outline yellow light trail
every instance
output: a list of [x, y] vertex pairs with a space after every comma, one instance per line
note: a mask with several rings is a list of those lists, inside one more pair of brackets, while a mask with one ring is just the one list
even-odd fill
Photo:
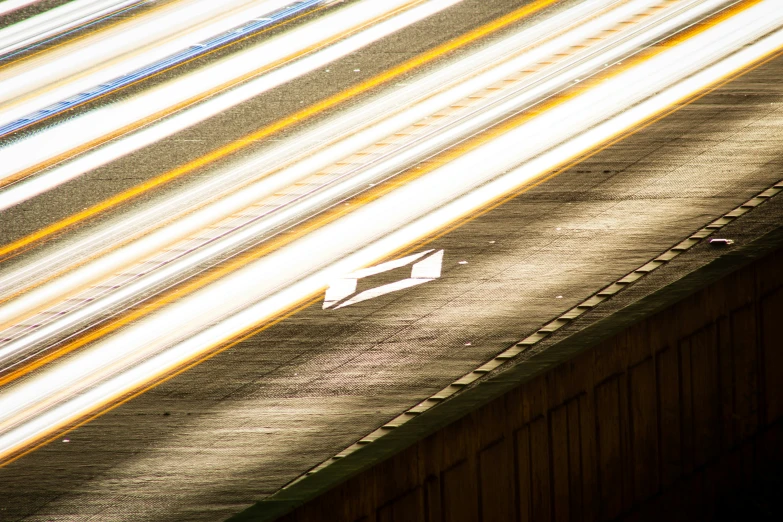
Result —
[[103, 213], [207, 165], [242, 150], [254, 142], [263, 139], [335, 107], [344, 102], [372, 89], [376, 88], [491, 34], [501, 30], [518, 21], [534, 14], [553, 4], [557, 0], [539, 0], [521, 8], [499, 19], [452, 40], [378, 75], [278, 121], [201, 157], [114, 196], [102, 202], [0, 248], [0, 259], [7, 258], [12, 254], [18, 254], [41, 240], [49, 238], [65, 230]]
[[[491, 46], [437, 72], [430, 71], [426, 76], [390, 97], [386, 96], [353, 111], [364, 115], [361, 129], [334, 121], [322, 125], [334, 135], [334, 124], [344, 129], [348, 136], [321, 143], [318, 137], [292, 137], [290, 146], [301, 148], [301, 143], [315, 140], [323, 150], [317, 154], [307, 148], [299, 154], [284, 153], [278, 156], [285, 159], [283, 165], [275, 165], [275, 161], [263, 156], [252, 161], [270, 171], [253, 174], [258, 180], [245, 181], [214, 199], [210, 207], [188, 207], [179, 211], [186, 219], [174, 224], [173, 209], [178, 207], [169, 198], [161, 212], [171, 216], [171, 222], [159, 223], [160, 212], [151, 207], [143, 212], [157, 216], [151, 224], [161, 229], [154, 233], [138, 224], [137, 217], [129, 216], [125, 221], [133, 221], [133, 236], [141, 239], [128, 248], [117, 248], [117, 244], [99, 242], [103, 251], [110, 251], [111, 262], [106, 257], [67, 275], [66, 280], [58, 279], [48, 290], [31, 295], [29, 290], [35, 287], [35, 281], [5, 294], [7, 298], [26, 291], [25, 297], [0, 310], [0, 322], [19, 332], [26, 330], [26, 325], [35, 325], [39, 342], [43, 331], [51, 331], [52, 319], [56, 319], [59, 329], [93, 310], [111, 306], [106, 297], [96, 301], [96, 289], [113, 287], [111, 301], [115, 302], [131, 292], [143, 292], [142, 288], [161, 281], [161, 270], [151, 274], [143, 267], [179, 258], [184, 250], [193, 252], [195, 243], [203, 243], [207, 229], [226, 230], [237, 226], [232, 213], [241, 215], [246, 224], [252, 216], [263, 216], [289, 198], [285, 194], [289, 189], [299, 195], [301, 185], [320, 186], [340, 179], [360, 165], [365, 164], [380, 139], [385, 146], [406, 147], [405, 143], [426, 136], [435, 121], [441, 127], [465, 117], [465, 113], [483, 112], [481, 118], [472, 118], [470, 125], [474, 130], [483, 128], [483, 120], [490, 122], [508, 110], [500, 107], [488, 111], [480, 107], [499, 99], [527, 84], [534, 85], [537, 74], [545, 74], [549, 67], [562, 68], [565, 61], [578, 59], [571, 52], [561, 55], [535, 75], [527, 75], [514, 81], [502, 80], [510, 73], [530, 66], [543, 56], [547, 58], [558, 49], [567, 49], [601, 27], [611, 28], [625, 19], [627, 8], [617, 9], [597, 26], [591, 22], [578, 31], [567, 34], [569, 25], [584, 26], [585, 14], [604, 12], [607, 5], [617, 8], [625, 2], [610, 1], [593, 4], [587, 9], [574, 9], [551, 18], [520, 34], [498, 41]], [[5, 361], [11, 352], [18, 351], [20, 335], [27, 335], [23, 344], [35, 342], [27, 333], [18, 335], [0, 331], [0, 360]], [[396, 162], [403, 167], [411, 151], [405, 153], [388, 151], [386, 155], [395, 158], [372, 167], [371, 171], [397, 170]], [[189, 256], [187, 261], [167, 265], [163, 273], [178, 274], [205, 256], [198, 252]], [[59, 273], [51, 268], [60, 265], [55, 258], [37, 259], [36, 264], [46, 268], [45, 279], [49, 280]], [[27, 270], [6, 274], [0, 281], [12, 285], [27, 278]], [[295, 196], [292, 203], [297, 213], [313, 212], [316, 207], [297, 201]], [[451, 130], [437, 140], [445, 144], [451, 134], [468, 132], [462, 126]], [[256, 237], [264, 234], [256, 226], [242, 234]], [[360, 176], [351, 175], [350, 183], [356, 186], [365, 186]], [[341, 167], [328, 166], [325, 170], [312, 173], [309, 169], [327, 166], [338, 160]], [[135, 282], [118, 290], [115, 281], [122, 285], [128, 276]], [[237, 173], [230, 171], [216, 178], [219, 182], [223, 177], [238, 178]], [[407, 107], [400, 112], [387, 113], [386, 107]], [[70, 262], [69, 267], [82, 267], [85, 259]], [[369, 114], [380, 114], [384, 119], [373, 122]], [[437, 108], [443, 108], [431, 118], [421, 119]], [[180, 238], [179, 243], [171, 243], [175, 230]], [[55, 303], [53, 308], [40, 308], [45, 302]], [[98, 254], [94, 252], [87, 255], [87, 260], [93, 260]], [[92, 300], [86, 308], [79, 309], [86, 299]], [[525, 95], [531, 99], [536, 96], [535, 89]], [[409, 100], [413, 92], [419, 98], [415, 103]], [[371, 146], [362, 150], [354, 147], [361, 144]], [[82, 250], [81, 246], [71, 244], [70, 249]], [[196, 240], [186, 237], [189, 229]], [[532, 53], [527, 51], [532, 44], [536, 50]], [[518, 49], [516, 53], [509, 54], [509, 49]], [[277, 148], [286, 149], [286, 145], [280, 144]], [[353, 118], [341, 118], [349, 123]], [[255, 172], [251, 164], [247, 170]], [[110, 235], [118, 235], [116, 228]], [[66, 303], [80, 303], [77, 307]], [[215, 250], [215, 244], [206, 250]], [[230, 248], [226, 244], [218, 249]], [[272, 219], [280, 222], [281, 216]], [[263, 193], [272, 196], [262, 198]], [[63, 259], [72, 257], [66, 253]], [[303, 173], [310, 173], [305, 179]]]
[[[635, 130], [725, 79], [769, 57], [783, 48], [783, 13], [775, 12], [773, 1], [744, 2], [688, 32], [688, 37], [674, 38], [617, 71], [585, 83], [549, 102], [546, 108], [508, 121], [487, 134], [452, 150], [450, 161], [432, 161], [423, 172], [412, 171], [361, 197], [348, 209], [333, 209], [334, 219], [326, 221], [328, 213], [310, 224], [295, 237], [219, 278], [221, 287], [198, 287], [189, 297], [182, 296], [165, 315], [147, 315], [143, 321], [116, 332], [101, 341], [109, 351], [102, 351], [97, 343], [66, 364], [96, 365], [105, 373], [120, 362], [100, 362], [90, 357], [114, 357], [114, 351], [126, 345], [128, 336], [153, 336], [155, 328], [173, 328], [172, 321], [192, 320], [192, 308], [205, 300], [217, 306], [216, 295], [239, 295], [231, 292], [273, 269], [290, 272], [290, 285], [280, 289], [270, 285], [270, 294], [190, 337], [165, 341], [176, 343], [163, 351], [132, 354], [142, 362], [121, 374], [106, 373], [106, 380], [69, 399], [75, 409], [68, 410], [65, 403], [55, 406], [46, 397], [37, 403], [42, 415], [31, 419], [26, 406], [24, 419], [1, 421], [8, 429], [0, 435], [0, 454], [11, 460], [54, 432], [82, 420], [97, 409], [104, 411], [150, 381], [163, 379], [269, 319], [292, 309], [318, 291], [330, 277], [367, 265], [433, 235], [540, 179], [542, 175], [615, 140], [629, 129]], [[506, 158], [497, 151], [510, 150], [508, 145], [550, 132], [554, 137], [558, 120], [576, 123], [574, 115], [581, 117], [583, 129], [555, 146], [541, 144], [521, 166], [507, 170], [518, 158]], [[0, 402], [18, 409], [40, 390], [35, 380], [68, 373], [65, 366], [0, 391]], [[294, 275], [312, 261], [302, 253], [330, 250], [316, 271], [303, 278]], [[593, 121], [608, 109], [618, 110], [619, 97], [631, 107], [597, 123]], [[350, 238], [356, 245], [335, 245], [333, 237]], [[717, 58], [708, 53], [722, 45], [723, 58]], [[651, 89], [652, 94], [640, 99], [635, 90]], [[378, 222], [389, 228], [383, 236], [374, 227]], [[715, 61], [705, 67], [701, 60], [709, 58]], [[639, 79], [650, 78], [649, 86]], [[478, 164], [488, 171], [477, 172]], [[398, 211], [408, 217], [394, 217]]]
[[[193, 281], [169, 295], [146, 305], [143, 309], [138, 309], [123, 319], [116, 321], [54, 351], [28, 365], [13, 371], [0, 378], [0, 385], [6, 384], [47, 363], [52, 361], [141, 317], [236, 270], [247, 263], [280, 247], [312, 230], [313, 225], [317, 228], [344, 215], [357, 205], [353, 204], [350, 209], [340, 208], [327, 213], [316, 220], [315, 224], [292, 234], [288, 234], [280, 240], [264, 245], [253, 254], [244, 255], [202, 279]], [[508, 120], [452, 150], [447, 151], [430, 160], [425, 167], [408, 172], [405, 176], [397, 178], [360, 198], [358, 205], [365, 204], [376, 199], [389, 191], [450, 162], [469, 151], [478, 147], [567, 101], [583, 94], [592, 88], [598, 80], [593, 80], [573, 89]], [[709, 22], [672, 38], [632, 60], [628, 60], [622, 68], [615, 68], [600, 77], [600, 81], [605, 81], [674, 46], [678, 43], [713, 26], [758, 2], [754, 0], [736, 6], [712, 18]]]
[[[0, 79], [15, 80], [24, 93], [0, 104], [0, 110], [6, 122], [17, 116], [23, 116], [52, 102], [59, 101], [108, 80], [186, 47], [192, 43], [235, 26], [251, 17], [251, 13], [259, 14], [259, 6], [255, 6], [230, 9], [222, 5], [214, 8], [222, 15], [209, 24], [205, 22], [189, 27], [187, 31], [164, 38], [150, 51], [149, 43], [132, 53], [115, 52], [117, 56], [110, 60], [103, 60], [99, 66], [72, 73], [58, 81], [41, 86], [30, 85], [30, 73], [39, 70], [49, 83], [51, 62], [62, 62], [76, 58], [77, 63], [85, 60], [78, 60], [79, 47], [91, 49], [108, 45], [100, 41], [99, 36], [113, 27], [109, 25], [96, 33], [85, 34], [86, 41], [74, 40], [61, 44], [68, 47], [58, 54], [52, 52], [57, 46], [40, 51], [45, 54], [37, 64], [29, 64], [29, 57], [25, 57], [20, 67], [7, 71], [0, 69]], [[248, 79], [313, 50], [315, 47], [308, 47], [285, 59], [276, 61], [250, 73], [242, 75], [220, 86], [170, 106], [74, 148], [0, 178], [0, 188], [10, 185], [67, 159], [131, 132]], [[270, 27], [178, 63], [174, 66], [143, 77], [121, 88], [126, 89], [244, 42], [249, 39], [287, 26], [328, 7], [325, 3], [310, 11], [292, 17]], [[164, 4], [143, 13], [145, 21], [154, 21], [166, 15], [176, 15], [182, 8], [176, 7], [163, 10]], [[127, 45], [128, 38], [134, 38], [126, 26], [133, 19], [116, 22], [121, 44]], [[118, 91], [112, 91], [84, 101], [74, 107], [105, 98]], [[0, 100], [8, 97], [9, 81], [5, 81], [4, 89], [0, 89]], [[279, 0], [277, 4], [269, 4], [273, 8], [286, 4], [287, 0]], [[61, 113], [55, 113], [38, 121], [42, 122], [56, 117]], [[321, 45], [327, 45], [336, 39], [324, 40]]]
[[371, 43], [381, 37], [463, 0], [391, 0], [381, 3], [364, 0], [352, 4], [234, 53], [204, 68], [189, 72], [124, 100], [104, 106], [21, 139], [0, 150], [0, 178], [16, 182], [0, 193], [0, 209], [12, 206], [105, 164], [224, 111], [250, 98], [314, 70]]

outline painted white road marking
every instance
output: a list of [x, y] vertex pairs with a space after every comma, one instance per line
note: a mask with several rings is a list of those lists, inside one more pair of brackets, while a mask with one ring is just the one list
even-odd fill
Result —
[[[433, 251], [428, 250], [423, 252], [356, 271], [331, 283], [325, 293], [323, 309], [337, 309], [386, 294], [415, 286], [440, 278], [443, 255], [443, 250], [440, 250], [420, 261], [415, 262]], [[359, 279], [405, 266], [413, 263], [410, 277], [405, 279], [363, 291], [338, 305], [334, 306], [355, 293]]]

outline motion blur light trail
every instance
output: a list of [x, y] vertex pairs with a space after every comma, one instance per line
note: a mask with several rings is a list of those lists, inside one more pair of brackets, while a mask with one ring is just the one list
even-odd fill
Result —
[[[569, 160], [592, 151], [783, 48], [783, 14], [777, 0], [729, 3], [704, 1], [639, 1], [602, 4], [606, 11], [593, 18], [592, 34], [612, 34], [583, 56], [537, 68], [548, 59], [538, 55], [516, 74], [516, 88], [488, 95], [453, 112], [451, 124], [429, 126], [422, 135], [398, 130], [442, 112], [454, 84], [430, 91], [407, 111], [391, 111], [399, 120], [385, 128], [383, 118], [355, 130], [368, 136], [341, 150], [362, 151], [369, 144], [397, 135], [399, 150], [391, 157], [381, 155], [338, 174], [341, 184], [361, 180], [365, 189], [335, 190], [337, 182], [313, 191], [300, 181], [324, 168], [312, 165], [295, 176], [289, 175], [303, 159], [295, 158], [278, 172], [294, 198], [259, 216], [250, 212], [241, 190], [209, 205], [224, 205], [222, 216], [208, 205], [203, 207], [216, 221], [202, 229], [207, 249], [236, 242], [225, 248], [217, 270], [195, 274], [187, 283], [146, 301], [143, 306], [83, 335], [63, 330], [70, 339], [58, 348], [70, 352], [68, 359], [51, 358], [21, 379], [7, 379], [0, 393], [0, 459], [10, 461], [54, 434], [106, 409], [136, 391], [169, 376], [320, 293], [330, 281], [395, 254], [544, 177]], [[495, 87], [490, 70], [511, 63], [520, 65], [531, 56], [509, 50], [511, 55], [475, 75], [474, 92]], [[294, 214], [277, 223], [288, 231], [285, 235], [268, 234], [252, 229], [289, 212]], [[625, 34], [616, 35], [614, 14], [630, 8]], [[323, 206], [314, 205], [297, 215], [295, 204], [310, 201], [305, 195], [323, 197]], [[24, 353], [24, 335], [42, 335], [35, 330], [8, 338]], [[219, 224], [222, 219], [238, 219], [251, 217], [230, 230]], [[562, 45], [580, 31], [573, 27], [563, 34]], [[77, 307], [73, 312], [96, 318], [95, 311]], [[191, 251], [176, 248], [184, 257], [204, 252], [198, 248]], [[409, 154], [406, 165], [394, 162], [403, 152]], [[433, 142], [418, 150], [425, 136]], [[182, 233], [172, 231], [173, 244]], [[603, 65], [590, 68], [590, 59]], [[552, 44], [555, 55], [562, 47]]]
[[[79, 271], [86, 275], [77, 283], [73, 275], [69, 276], [76, 288], [99, 276], [125, 268], [137, 275], [145, 270], [131, 265], [148, 263], [147, 256], [163, 253], [164, 258], [153, 264], [162, 264], [186, 251], [194, 251], [200, 242], [205, 244], [246, 223], [254, 226], [245, 236], [260, 237], [259, 224], [268, 232], [291, 218], [292, 212], [305, 217], [316, 208], [367, 184], [430, 154], [441, 146], [478, 130], [508, 109], [505, 97], [516, 92], [525, 94], [520, 101], [519, 94], [509, 101], [516, 105], [530, 99], [531, 78], [507, 81], [508, 75], [553, 52], [567, 48], [575, 41], [571, 35], [562, 34], [555, 38], [565, 22], [575, 24], [585, 10], [575, 10], [536, 26], [524, 37], [517, 35], [437, 73], [431, 73], [407, 87], [337, 118], [309, 133], [289, 139], [269, 152], [216, 176], [186, 192], [106, 228], [88, 242], [79, 242], [0, 278], [4, 291], [0, 296], [34, 286], [40, 276], [48, 276], [55, 266], [71, 270], [83, 260], [114, 249], [109, 238], [144, 237], [127, 248], [112, 253], [113, 263], [104, 257], [98, 267], [94, 262]], [[153, 235], [162, 213], [186, 217]], [[542, 37], [552, 40], [546, 52], [527, 53], [530, 42], [541, 42]], [[12, 304], [0, 313], [0, 322], [22, 313], [21, 308]], [[620, 11], [602, 22], [604, 27], [610, 27], [619, 20]], [[214, 237], [206, 234], [205, 227], [216, 230]], [[273, 214], [275, 209], [284, 209], [283, 216]], [[185, 240], [182, 248], [172, 242]], [[62, 280], [55, 285], [64, 292]], [[568, 74], [560, 83], [570, 81]], [[335, 161], [344, 167], [334, 168]], [[357, 168], [365, 168], [359, 176]], [[23, 301], [30, 302], [30, 294]]]
[[7, 0], [0, 5], [0, 15], [4, 15], [10, 12], [20, 9], [29, 5], [37, 2], [42, 0]]
[[[87, 66], [100, 61], [101, 67], [91, 73], [81, 73], [78, 67], [63, 69], [62, 74], [67, 76], [56, 86], [51, 85], [52, 69], [55, 65], [47, 53], [38, 67], [40, 74], [28, 67], [20, 74], [16, 71], [2, 71], [8, 79], [0, 89], [0, 97], [14, 91], [14, 79], [19, 93], [24, 92], [23, 102], [8, 107], [0, 105], [0, 122], [8, 121], [0, 127], [0, 137], [7, 135], [162, 72], [249, 36], [324, 3], [323, 0], [307, 0], [288, 5], [288, 0], [277, 0], [235, 10], [224, 2], [218, 6], [217, 12], [195, 10], [190, 5], [172, 12], [173, 19], [184, 27], [184, 33], [173, 39], [168, 35], [172, 30], [172, 20], [160, 15], [151, 19], [157, 27], [141, 26], [126, 28], [118, 34], [115, 43], [106, 38], [101, 41], [101, 53], [87, 53], [99, 46], [88, 44], [69, 56], [68, 64], [77, 63], [83, 71]], [[147, 52], [123, 53], [122, 46], [135, 39], [154, 40], [156, 30], [164, 33], [168, 40], [153, 46], [145, 46]], [[16, 117], [24, 112], [48, 103], [59, 96], [66, 96], [89, 84], [89, 88], [21, 117]], [[30, 94], [36, 80], [46, 81], [45, 90]], [[123, 56], [107, 68], [104, 53]], [[191, 17], [200, 14], [209, 24], [197, 24]], [[178, 45], [186, 46], [172, 54], [159, 58], [164, 53]], [[109, 77], [118, 70], [133, 70], [113, 78]], [[191, 41], [205, 35], [210, 36], [197, 44]], [[183, 10], [189, 17], [182, 17]], [[233, 26], [241, 21], [243, 25]]]
[[[146, 4], [151, 3], [155, 0], [76, 0], [45, 11], [37, 15], [11, 25], [0, 30], [0, 56], [7, 58], [16, 51], [20, 52], [40, 44], [49, 39], [63, 35], [70, 30], [83, 27], [92, 22]], [[0, 16], [34, 3], [41, 0], [6, 0], [0, 4]]]
[[[350, 99], [354, 96], [387, 83], [455, 50], [503, 28], [552, 4], [556, 0], [538, 0], [502, 18], [425, 53], [386, 72], [303, 110], [247, 136], [242, 140], [223, 147], [204, 157], [191, 162], [117, 195], [110, 199], [7, 245], [0, 247], [0, 256], [12, 255], [70, 227], [96, 216], [146, 192], [238, 151], [251, 142], [261, 140]], [[119, 157], [155, 141], [158, 137], [157, 129], [153, 127], [149, 132], [142, 131], [125, 139], [119, 139], [95, 152], [86, 154], [61, 168], [55, 167], [45, 174], [53, 179], [43, 182], [55, 185], [79, 175], [89, 169], [107, 162], [113, 157]], [[16, 202], [29, 198], [46, 188], [37, 187], [38, 179], [31, 186], [21, 186], [21, 194], [0, 192], [0, 209], [10, 207]]]
[[[299, 152], [299, 161], [270, 175], [267, 169], [258, 176], [255, 170], [275, 164], [266, 156], [254, 162], [245, 175], [232, 171], [222, 179], [240, 181], [250, 173], [258, 179], [234, 193], [196, 211], [191, 205], [180, 212], [185, 218], [155, 233], [140, 228], [138, 219], [132, 221], [132, 232], [146, 237], [72, 273], [9, 304], [0, 320], [15, 320], [0, 344], [0, 361], [6, 364], [35, 351], [40, 342], [49, 344], [83, 326], [154, 289], [199, 269], [207, 262], [275, 232], [280, 227], [304, 218], [402, 169], [470, 135], [550, 91], [570, 85], [573, 75], [584, 72], [566, 66], [573, 62], [599, 69], [611, 54], [601, 54], [599, 61], [591, 65], [583, 59], [595, 51], [590, 45], [578, 46], [581, 52], [563, 53], [599, 31], [611, 31], [644, 3], [638, 2], [610, 11], [580, 30], [556, 32], [568, 18], [562, 15], [535, 27], [527, 37], [514, 36], [438, 75], [427, 75], [425, 82], [437, 81], [438, 93], [429, 92], [419, 103], [384, 100], [359, 112], [366, 118], [374, 113], [383, 116], [379, 122], [360, 131], [350, 125], [344, 139], [323, 144], [320, 151]], [[611, 48], [615, 54], [628, 45], [635, 46], [633, 33], [649, 37], [679, 23], [676, 12], [639, 19], [637, 28], [623, 24], [625, 32], [602, 39], [594, 46]], [[65, 260], [72, 263], [79, 257], [96, 255], [83, 243], [61, 261], [50, 256], [36, 264], [48, 273]], [[30, 281], [30, 273], [13, 273], [2, 279], [8, 289], [20, 286], [23, 281]], [[509, 79], [516, 71], [533, 68], [539, 60], [550, 60], [538, 72]], [[173, 200], [147, 212], [152, 216], [174, 212]], [[432, 90], [419, 81], [408, 90], [411, 96]], [[119, 227], [111, 227], [102, 237], [122, 237]], [[199, 189], [205, 195], [213, 195], [214, 182]], [[538, 42], [537, 52], [528, 53], [529, 38]], [[550, 82], [540, 83], [555, 71], [565, 71]], [[390, 116], [390, 107], [410, 107]], [[578, 20], [585, 12], [564, 13]], [[489, 61], [492, 54], [501, 57], [499, 64]], [[456, 76], [444, 85], [445, 72]], [[39, 308], [42, 304], [56, 300], [53, 307]], [[481, 74], [474, 73], [482, 65], [486, 70]], [[197, 199], [192, 190], [187, 201]], [[295, 144], [302, 144], [302, 137], [296, 137]], [[545, 44], [540, 35], [549, 35]], [[92, 243], [107, 248], [102, 241]]]
[[[13, 142], [0, 149], [0, 179], [7, 183], [22, 180], [0, 191], [0, 209], [7, 208], [79, 176], [88, 171], [205, 120], [260, 94], [320, 68], [369, 44], [457, 3], [462, 0], [390, 0], [382, 2], [363, 0], [348, 5], [235, 53], [215, 63], [183, 75], [122, 101], [109, 104]], [[86, 151], [90, 152], [75, 160], [26, 179], [29, 175]], [[97, 147], [112, 140], [107, 147]]]

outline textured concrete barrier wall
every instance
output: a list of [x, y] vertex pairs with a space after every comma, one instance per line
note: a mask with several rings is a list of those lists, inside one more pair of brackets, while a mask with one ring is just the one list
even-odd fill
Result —
[[783, 249], [778, 251], [714, 283], [686, 299], [522, 385], [283, 517], [286, 522], [322, 521], [531, 521], [676, 519], [689, 520], [710, 518], [718, 498], [749, 482], [753, 476], [783, 461]]

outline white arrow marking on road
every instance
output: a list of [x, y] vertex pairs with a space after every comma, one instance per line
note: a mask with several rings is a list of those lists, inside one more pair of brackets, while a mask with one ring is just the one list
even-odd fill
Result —
[[[342, 278], [332, 282], [326, 291], [323, 305], [323, 309], [337, 309], [386, 294], [422, 284], [440, 277], [444, 250], [440, 250], [420, 261], [415, 262], [433, 251], [428, 250], [423, 252], [356, 271]], [[359, 279], [405, 266], [414, 262], [411, 271], [411, 276], [405, 279], [363, 291], [337, 306], [333, 306], [355, 293]]]

